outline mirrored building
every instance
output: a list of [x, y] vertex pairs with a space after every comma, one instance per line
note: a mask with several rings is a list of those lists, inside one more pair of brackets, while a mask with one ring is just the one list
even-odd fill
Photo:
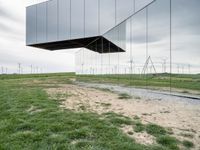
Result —
[[[96, 51], [100, 53], [119, 52], [125, 52], [125, 48], [119, 45], [116, 41], [116, 39], [112, 42], [112, 38], [104, 37], [105, 33], [110, 31], [110, 30], [141, 9], [153, 1], [153, 0], [90, 0], [49, 0], [34, 5], [28, 6], [26, 10], [27, 12], [27, 27], [26, 44], [29, 46], [51, 50], [55, 50], [77, 48], [86, 47], [92, 51]], [[126, 36], [126, 26], [121, 26], [120, 33], [120, 39], [125, 42]], [[110, 49], [106, 49], [106, 45], [110, 44]], [[90, 44], [95, 42], [96, 45]], [[113, 33], [117, 35], [117, 32]]]
[[[81, 48], [76, 53], [76, 71], [77, 79], [85, 78], [83, 76], [97, 76], [98, 81], [104, 81], [106, 77], [110, 77], [110, 81], [119, 82], [121, 78], [125, 84], [144, 87], [164, 86], [166, 91], [174, 87], [180, 87], [176, 80], [176, 75], [183, 75], [200, 74], [200, 22], [199, 13], [200, 1], [198, 0], [116, 0], [50, 0], [27, 7], [27, 38], [26, 45], [49, 50], [56, 50], [76, 48]], [[187, 83], [183, 84], [186, 88]], [[197, 86], [198, 82], [193, 85]]]

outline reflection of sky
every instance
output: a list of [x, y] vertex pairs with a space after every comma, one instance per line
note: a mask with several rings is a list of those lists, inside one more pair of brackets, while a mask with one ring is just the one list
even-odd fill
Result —
[[[190, 1], [186, 0], [178, 1], [180, 0], [173, 0], [172, 3], [172, 53], [173, 71], [177, 73], [178, 68], [185, 68], [185, 70], [189, 70], [196, 73], [200, 72], [200, 17], [197, 15], [199, 11], [200, 4], [200, 0], [194, 0]], [[166, 60], [166, 65], [169, 71], [170, 51], [170, 12], [169, 1], [163, 0], [158, 0], [148, 8], [148, 56], [150, 56], [155, 66], [160, 66], [160, 70], [162, 69], [162, 65]], [[120, 64], [128, 65], [128, 53], [131, 53], [130, 50], [132, 50], [132, 57], [133, 61], [139, 66], [143, 66], [146, 59], [146, 10], [143, 10], [132, 17], [126, 21], [126, 29], [127, 27], [126, 38], [122, 41], [126, 40], [127, 55], [122, 53], [120, 56]], [[113, 31], [121, 30], [120, 28], [123, 24], [118, 27], [114, 28]], [[105, 35], [114, 34], [111, 32]], [[132, 37], [130, 33], [132, 29]], [[114, 41], [117, 38], [113, 38]]]
[[[16, 72], [17, 68], [17, 63], [20, 62], [24, 65], [24, 68], [28, 71], [31, 64], [42, 68], [46, 71], [70, 71], [74, 70], [74, 55], [72, 51], [68, 53], [65, 51], [52, 52], [31, 48], [25, 47], [25, 12], [26, 0], [19, 1], [7, 0], [8, 1], [0, 0], [0, 41], [1, 45], [0, 50], [0, 67], [3, 66], [8, 67], [12, 72]], [[173, 57], [175, 72], [178, 65], [187, 67], [190, 64], [194, 72], [200, 72], [200, 49], [199, 51], [200, 43], [200, 19], [199, 15], [200, 0], [172, 0], [173, 4], [172, 19], [172, 41]], [[156, 3], [149, 7], [149, 54], [154, 62], [161, 64], [165, 58], [168, 64], [169, 60], [169, 7], [167, 0], [157, 0]], [[142, 66], [145, 60], [145, 43], [146, 39], [145, 34], [145, 10], [134, 17], [133, 18], [133, 35], [132, 40], [133, 58], [138, 65], [138, 66]], [[119, 22], [129, 15], [132, 8], [131, 6], [132, 0], [127, 0], [127, 3], [124, 3], [124, 0], [118, 0], [119, 8], [118, 6], [117, 21]], [[110, 26], [114, 24], [113, 19], [108, 19], [114, 17], [114, 11], [109, 12], [103, 11], [102, 12], [101, 16], [104, 16], [104, 12], [106, 17], [102, 17], [103, 23], [100, 23]], [[128, 51], [126, 54], [120, 54], [121, 63], [126, 65], [130, 56], [128, 55], [130, 48], [130, 42], [126, 43]], [[88, 7], [87, 12], [88, 16], [95, 20], [97, 14], [90, 13], [90, 8], [94, 13], [93, 7]], [[92, 27], [92, 23], [96, 26], [96, 22], [88, 23], [88, 34], [90, 31], [95, 32]], [[111, 54], [111, 62], [117, 62], [117, 54]], [[103, 4], [104, 1], [108, 3], [106, 7], [113, 6], [111, 1], [105, 0], [101, 0]], [[135, 0], [138, 1], [136, 9], [141, 5], [142, 5], [141, 0]], [[105, 56], [104, 60], [107, 61], [109, 57]], [[95, 61], [93, 57], [91, 57], [91, 61]], [[127, 36], [127, 40], [129, 41], [130, 36]], [[102, 31], [106, 31], [106, 29], [102, 29]], [[87, 0], [94, 2], [94, 0]], [[85, 18], [89, 20], [91, 18]], [[144, 0], [149, 1], [151, 0]]]

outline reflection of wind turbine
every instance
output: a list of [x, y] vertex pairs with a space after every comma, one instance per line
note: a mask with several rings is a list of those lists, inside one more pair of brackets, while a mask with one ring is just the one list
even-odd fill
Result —
[[31, 73], [32, 75], [33, 71], [33, 67], [34, 66], [30, 65]]
[[188, 64], [188, 72], [190, 75], [191, 71], [190, 70], [191, 66], [192, 65]]
[[21, 71], [21, 63], [18, 63], [18, 72], [20, 75]]
[[135, 67], [134, 66], [135, 64], [132, 58], [130, 61], [127, 62], [130, 63], [130, 74], [133, 74], [133, 68], [135, 71]]
[[166, 66], [167, 62], [166, 64], [167, 60], [167, 58], [163, 58], [162, 61], [163, 59], [162, 68], [163, 73], [166, 73], [166, 69], [167, 67]]
[[4, 74], [4, 69], [2, 65], [1, 70], [2, 74]]
[[148, 69], [149, 63], [151, 63], [151, 67], [153, 68], [155, 73], [157, 73], [156, 69], [155, 68], [154, 64], [150, 56], [149, 56], [146, 61], [145, 63], [142, 71], [141, 74], [146, 74], [146, 70]]
[[82, 75], [83, 73], [83, 69], [84, 63], [81, 64], [82, 68]]
[[179, 70], [180, 68], [178, 63], [177, 67], [177, 71], [179, 75]]

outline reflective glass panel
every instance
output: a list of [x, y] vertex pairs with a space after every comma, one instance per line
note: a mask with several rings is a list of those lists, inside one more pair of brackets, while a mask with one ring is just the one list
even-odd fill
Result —
[[127, 1], [121, 0], [116, 0], [117, 4], [116, 3], [117, 9], [117, 23], [119, 23], [123, 21], [133, 14], [134, 12], [134, 0], [125, 0]]
[[103, 34], [115, 26], [115, 21], [116, 23], [115, 19], [116, 15], [115, 17], [115, 0], [100, 0], [100, 33]]
[[57, 9], [58, 8], [57, 4], [57, 0], [50, 0], [52, 1], [48, 1], [47, 4], [48, 8], [47, 6], [47, 13], [48, 11], [47, 16], [47, 38], [50, 43], [50, 41], [54, 41], [58, 40], [58, 19], [57, 15], [58, 17], [57, 12], [58, 12]]
[[71, 0], [71, 39], [82, 38], [84, 37], [84, 0]]
[[37, 5], [37, 43], [42, 43], [46, 42], [47, 38], [47, 23], [46, 25], [47, 19], [47, 3], [41, 3]]
[[32, 44], [36, 43], [36, 13], [37, 15], [36, 10], [36, 6], [30, 6], [26, 8], [26, 44]]
[[59, 16], [58, 21], [58, 25], [59, 29], [58, 27], [59, 40], [66, 40], [70, 38], [70, 0], [58, 0], [58, 8], [59, 6], [58, 12]]
[[93, 36], [97, 36], [98, 34], [98, 19], [99, 21], [98, 16], [98, 0], [85, 0], [85, 36], [88, 37]]

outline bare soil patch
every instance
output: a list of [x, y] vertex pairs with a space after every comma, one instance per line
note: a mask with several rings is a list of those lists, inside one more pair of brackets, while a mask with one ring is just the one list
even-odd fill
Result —
[[[182, 140], [187, 140], [192, 141], [195, 145], [194, 149], [199, 150], [200, 148], [200, 106], [183, 102], [179, 102], [171, 101], [168, 102], [159, 100], [154, 100], [133, 98], [129, 99], [119, 99], [119, 95], [115, 93], [108, 91], [104, 91], [96, 89], [91, 88], [81, 87], [77, 85], [60, 85], [60, 88], [52, 88], [46, 89], [47, 93], [54, 99], [62, 100], [61, 103], [61, 107], [67, 109], [78, 111], [85, 111], [94, 112], [100, 114], [108, 112], [114, 112], [132, 118], [138, 116], [144, 124], [150, 123], [154, 123], [167, 128], [171, 128], [173, 132], [175, 137]], [[121, 129], [129, 136], [134, 138], [137, 142], [145, 144], [150, 144], [154, 143], [154, 139], [146, 133], [139, 133], [131, 135], [130, 133], [132, 132], [129, 127], [125, 127]]]
[[138, 133], [133, 131], [133, 126], [123, 126], [125, 127], [121, 128], [124, 133], [127, 133], [125, 134], [134, 139], [135, 139], [136, 142], [139, 143], [146, 145], [151, 145], [156, 143], [156, 140], [154, 136], [147, 134], [149, 133], [143, 132], [138, 132]]

